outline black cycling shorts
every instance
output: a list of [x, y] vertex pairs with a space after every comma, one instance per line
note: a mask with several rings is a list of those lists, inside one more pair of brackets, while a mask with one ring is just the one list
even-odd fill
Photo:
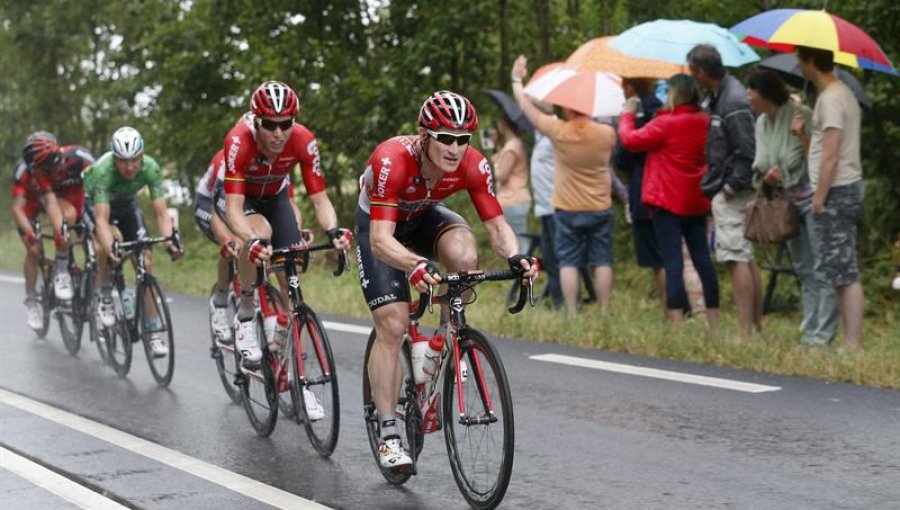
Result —
[[[370, 215], [357, 207], [355, 220], [356, 254], [360, 284], [370, 311], [393, 302], [409, 302], [410, 295], [405, 272], [390, 266], [375, 256], [370, 247]], [[437, 243], [443, 234], [455, 228], [470, 228], [465, 219], [442, 204], [437, 204], [420, 217], [407, 221], [397, 222], [394, 237], [412, 251], [432, 261], [436, 258]]]
[[130, 198], [110, 201], [110, 225], [116, 226], [122, 234], [124, 242], [129, 242], [149, 237], [142, 210], [138, 201], [134, 196]]
[[195, 221], [203, 234], [213, 243], [218, 244], [211, 230], [212, 214], [216, 214], [212, 211], [213, 199], [200, 194], [195, 194], [193, 209]]
[[[260, 214], [269, 222], [272, 232], [271, 243], [274, 249], [285, 248], [301, 243], [301, 235], [293, 209], [291, 205], [287, 186], [275, 196], [270, 198], [253, 198], [245, 196], [243, 209], [245, 216]], [[215, 209], [224, 221], [227, 217], [225, 211], [224, 191], [217, 191], [215, 197]]]

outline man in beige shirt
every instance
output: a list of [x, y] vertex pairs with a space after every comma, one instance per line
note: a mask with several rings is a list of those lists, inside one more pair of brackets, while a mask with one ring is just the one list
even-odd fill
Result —
[[551, 140], [555, 157], [553, 204], [556, 229], [555, 242], [563, 296], [569, 313], [576, 314], [579, 285], [579, 268], [589, 265], [594, 267], [594, 285], [601, 310], [609, 306], [612, 289], [613, 230], [614, 221], [611, 194], [610, 160], [616, 144], [616, 133], [612, 127], [595, 123], [588, 115], [564, 107], [565, 121], [543, 113], [525, 95], [521, 80], [526, 75], [527, 58], [519, 55], [512, 70], [513, 92], [520, 107], [536, 129]]

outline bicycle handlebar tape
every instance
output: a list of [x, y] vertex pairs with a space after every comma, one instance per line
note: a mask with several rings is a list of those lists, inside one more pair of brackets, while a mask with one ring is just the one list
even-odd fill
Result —
[[410, 274], [408, 279], [410, 284], [415, 287], [418, 283], [422, 282], [425, 275], [427, 274], [432, 276], [438, 273], [436, 266], [430, 261], [426, 259], [420, 259], [417, 263], [413, 270]]

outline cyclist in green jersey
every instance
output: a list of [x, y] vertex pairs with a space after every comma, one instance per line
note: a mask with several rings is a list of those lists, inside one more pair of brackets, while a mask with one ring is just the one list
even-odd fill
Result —
[[[166, 238], [172, 234], [173, 223], [168, 214], [162, 186], [162, 174], [158, 163], [152, 158], [144, 154], [144, 140], [136, 129], [127, 126], [118, 129], [112, 136], [111, 151], [98, 159], [86, 175], [86, 191], [89, 197], [96, 231], [100, 285], [100, 304], [98, 314], [100, 321], [108, 327], [114, 326], [116, 320], [112, 297], [112, 285], [110, 281], [109, 263], [117, 265], [121, 262], [111, 253], [114, 236], [126, 242], [149, 237], [137, 195], [140, 190], [147, 186], [160, 235]], [[168, 355], [168, 348], [162, 340], [153, 337], [150, 343], [155, 357], [162, 357]], [[177, 259], [181, 254], [172, 243], [166, 243], [165, 247], [168, 253]], [[144, 254], [147, 271], [152, 271], [151, 251]], [[150, 323], [150, 330], [155, 330]]]

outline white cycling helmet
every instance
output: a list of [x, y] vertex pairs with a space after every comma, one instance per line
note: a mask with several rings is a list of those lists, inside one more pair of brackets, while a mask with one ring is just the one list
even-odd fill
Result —
[[114, 156], [120, 159], [132, 159], [142, 154], [144, 149], [144, 142], [142, 136], [135, 128], [128, 126], [124, 126], [115, 131], [112, 137], [111, 144], [111, 149]]

